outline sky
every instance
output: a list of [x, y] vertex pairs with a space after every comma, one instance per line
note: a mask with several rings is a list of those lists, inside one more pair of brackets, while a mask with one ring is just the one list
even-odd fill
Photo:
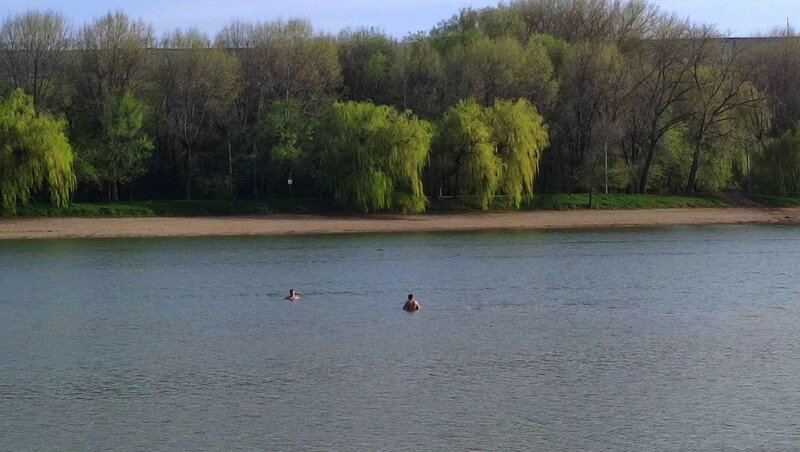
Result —
[[[337, 32], [343, 28], [365, 26], [376, 27], [396, 37], [401, 37], [413, 32], [430, 29], [440, 21], [450, 17], [463, 7], [478, 8], [497, 5], [497, 0], [245, 0], [106, 0], [0, 0], [0, 17], [32, 9], [51, 9], [65, 14], [73, 23], [80, 24], [113, 9], [122, 9], [130, 15], [148, 20], [159, 34], [176, 27], [196, 26], [212, 35], [234, 18], [252, 21], [295, 18], [309, 19], [318, 31]], [[736, 36], [745, 36], [768, 31], [775, 27], [785, 27], [787, 18], [796, 28], [800, 28], [800, 0], [650, 0], [665, 10], [689, 17], [695, 22], [713, 24], [721, 31]]]

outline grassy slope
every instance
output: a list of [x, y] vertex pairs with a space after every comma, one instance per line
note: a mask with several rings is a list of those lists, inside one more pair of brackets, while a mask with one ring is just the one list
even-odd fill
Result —
[[757, 201], [769, 207], [796, 207], [800, 206], [800, 195], [786, 195], [782, 196], [762, 195], [754, 195], [753, 198]]
[[[658, 208], [705, 207], [721, 207], [730, 205], [718, 198], [713, 196], [667, 196], [643, 194], [634, 194], [630, 195], [622, 194], [595, 194], [593, 202], [593, 209], [602, 210], [624, 210]], [[589, 194], [547, 194], [545, 195], [537, 195], [530, 203], [522, 205], [520, 210], [583, 210], [588, 208]], [[432, 212], [465, 211], [479, 210], [473, 199], [454, 200], [449, 198], [448, 200], [433, 200], [428, 210]], [[506, 200], [498, 197], [493, 206], [493, 210], [508, 210], [508, 204]]]
[[[31, 217], [100, 217], [197, 216], [253, 215], [314, 213], [323, 214], [337, 213], [326, 201], [314, 200], [278, 200], [256, 201], [198, 200], [200, 201], [154, 201], [103, 203], [76, 203], [64, 208], [57, 208], [47, 205], [34, 205], [21, 209], [18, 216]], [[593, 208], [606, 210], [693, 207], [714, 207], [729, 205], [715, 196], [672, 196], [611, 194], [609, 195], [595, 195]], [[520, 210], [577, 210], [586, 209], [588, 205], [588, 194], [549, 194], [535, 196], [531, 202], [522, 206]], [[467, 212], [479, 210], [474, 199], [469, 198], [432, 200], [428, 209], [429, 213]], [[492, 210], [508, 210], [508, 203], [503, 197], [497, 197]]]
[[199, 200], [195, 201], [147, 201], [104, 203], [75, 203], [65, 208], [56, 208], [46, 204], [33, 205], [20, 209], [19, 216], [32, 217], [122, 217], [175, 216], [214, 216], [237, 215], [258, 215], [288, 213], [296, 214], [303, 213], [325, 213], [331, 211], [324, 202], [315, 200], [311, 201], [296, 202], [289, 200], [253, 201], [247, 200], [230, 201], [225, 200]]

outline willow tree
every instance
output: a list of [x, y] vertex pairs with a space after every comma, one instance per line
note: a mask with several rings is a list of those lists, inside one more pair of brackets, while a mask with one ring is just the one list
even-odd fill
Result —
[[499, 156], [503, 164], [503, 172], [499, 187], [500, 191], [507, 195], [511, 204], [516, 208], [520, 206], [523, 200], [533, 197], [535, 175], [537, 174], [539, 161], [545, 148], [548, 144], [548, 131], [543, 118], [534, 106], [524, 99], [520, 99], [514, 102], [498, 100], [487, 112], [487, 121], [492, 131], [492, 137]]
[[47, 115], [35, 113], [32, 97], [17, 88], [5, 102], [0, 102], [0, 190], [4, 210], [14, 214], [19, 206], [28, 203], [32, 192], [46, 187], [49, 192], [52, 203], [57, 206], [66, 205], [77, 183], [73, 172], [73, 153], [64, 131], [65, 124]]
[[439, 180], [439, 191], [441, 195], [444, 187], [451, 183], [454, 195], [464, 194], [477, 196], [479, 204], [484, 210], [488, 209], [498, 186], [502, 172], [502, 160], [495, 151], [492, 129], [486, 122], [486, 110], [473, 99], [467, 99], [459, 102], [445, 113], [439, 125], [431, 162], [433, 169]]
[[780, 194], [792, 193], [800, 190], [800, 123], [795, 131], [788, 131], [781, 137], [770, 141], [761, 153], [756, 156], [754, 163], [754, 177], [757, 188], [763, 193]]
[[389, 106], [379, 106], [369, 103], [347, 102], [336, 102], [324, 119], [320, 130], [321, 168], [337, 202], [346, 207], [363, 212], [394, 210], [405, 212], [423, 212], [426, 204], [421, 175], [422, 170], [427, 161], [433, 134], [432, 127], [428, 122], [419, 119], [407, 111], [401, 113]]

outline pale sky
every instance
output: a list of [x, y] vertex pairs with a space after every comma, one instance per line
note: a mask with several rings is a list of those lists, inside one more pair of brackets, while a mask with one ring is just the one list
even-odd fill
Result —
[[[470, 6], [476, 8], [496, 5], [498, 1], [478, 0], [276, 0], [106, 0], [0, 0], [0, 17], [33, 8], [56, 10], [64, 14], [75, 23], [79, 24], [113, 9], [122, 9], [132, 16], [149, 20], [159, 33], [175, 27], [196, 26], [212, 35], [232, 19], [261, 20], [296, 18], [310, 19], [318, 31], [336, 32], [345, 27], [370, 26], [377, 27], [394, 36], [401, 37], [409, 33], [429, 29], [440, 21], [450, 17], [463, 7]], [[785, 27], [787, 19], [800, 29], [800, 0], [652, 0], [663, 9], [689, 17], [696, 22], [714, 24], [721, 31], [740, 37], [766, 31], [778, 26]]]

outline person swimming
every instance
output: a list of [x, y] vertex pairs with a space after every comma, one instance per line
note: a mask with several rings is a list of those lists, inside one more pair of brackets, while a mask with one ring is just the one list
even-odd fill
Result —
[[294, 289], [290, 289], [289, 294], [285, 299], [289, 301], [297, 301], [301, 299], [301, 298], [298, 293], [296, 293]]
[[420, 310], [421, 308], [420, 303], [416, 300], [414, 299], [413, 294], [409, 294], [406, 302], [403, 308], [404, 311], [411, 312], [415, 312]]

